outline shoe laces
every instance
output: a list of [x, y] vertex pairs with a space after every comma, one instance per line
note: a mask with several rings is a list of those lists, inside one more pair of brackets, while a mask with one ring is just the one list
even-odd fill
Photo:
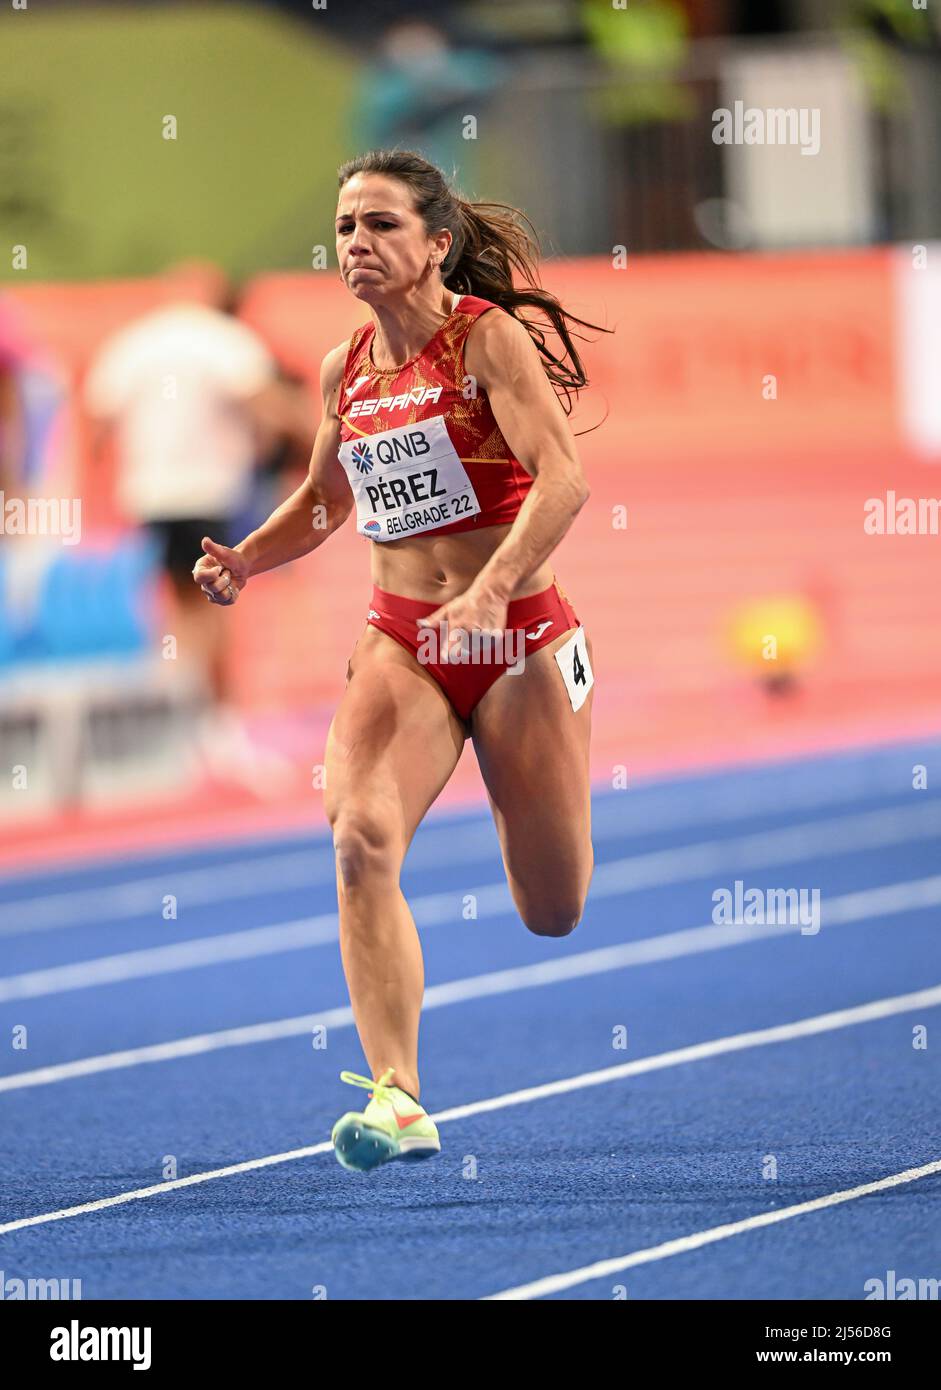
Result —
[[363, 1088], [370, 1092], [372, 1098], [380, 1103], [390, 1100], [393, 1088], [389, 1084], [394, 1074], [394, 1067], [384, 1071], [378, 1081], [349, 1071], [342, 1071], [339, 1076], [342, 1082]]

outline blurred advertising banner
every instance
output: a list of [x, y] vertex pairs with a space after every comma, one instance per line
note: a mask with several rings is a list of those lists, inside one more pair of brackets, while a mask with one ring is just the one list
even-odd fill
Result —
[[697, 254], [630, 259], [620, 274], [603, 261], [548, 265], [544, 280], [572, 310], [617, 330], [585, 350], [590, 376], [623, 429], [633, 451], [659, 457], [690, 450], [730, 461], [751, 457], [751, 451], [789, 452], [811, 443], [816, 447], [895, 440], [898, 429], [894, 384], [894, 292], [889, 251], [748, 255]]
[[[694, 445], [698, 451], [730, 456], [755, 447], [789, 449], [811, 441], [816, 445], [897, 440], [900, 416], [895, 385], [896, 299], [901, 287], [893, 280], [890, 250], [728, 256], [717, 253], [626, 258], [623, 270], [600, 258], [545, 262], [542, 281], [571, 312], [615, 330], [613, 336], [587, 334], [594, 342], [579, 343], [592, 385], [578, 409], [577, 427], [590, 428], [608, 410], [635, 452], [665, 456]], [[288, 274], [258, 277], [247, 299], [244, 315], [290, 365], [315, 381], [323, 353], [347, 337], [363, 316], [337, 281]]]
[[[598, 422], [607, 407], [610, 420], [623, 426], [634, 450], [662, 456], [694, 444], [699, 451], [729, 456], [752, 447], [789, 449], [811, 440], [816, 445], [899, 441], [901, 422], [931, 408], [930, 363], [921, 353], [932, 336], [932, 317], [924, 290], [941, 271], [917, 268], [908, 248], [814, 253], [729, 255], [710, 253], [670, 256], [620, 257], [545, 261], [542, 279], [570, 311], [615, 331], [578, 344], [592, 381], [575, 418], [582, 429]], [[317, 384], [322, 355], [348, 338], [365, 315], [333, 272], [260, 274], [246, 286], [240, 315], [264, 338], [283, 367]], [[35, 285], [16, 293], [51, 346], [79, 373], [104, 335], [154, 303], [159, 281], [130, 280], [91, 286]], [[925, 373], [897, 389], [899, 345], [907, 358]]]

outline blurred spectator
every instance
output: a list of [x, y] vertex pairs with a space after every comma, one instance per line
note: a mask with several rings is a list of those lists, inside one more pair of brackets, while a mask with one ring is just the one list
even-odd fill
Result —
[[23, 494], [28, 490], [35, 494], [42, 494], [49, 484], [61, 483], [61, 442], [62, 416], [66, 400], [66, 384], [59, 369], [30, 333], [21, 309], [10, 296], [0, 296], [0, 490], [9, 496]]
[[464, 138], [461, 121], [465, 115], [480, 115], [480, 102], [500, 81], [503, 65], [484, 51], [467, 47], [451, 48], [445, 35], [436, 26], [420, 20], [404, 19], [391, 25], [382, 36], [377, 64], [367, 71], [352, 107], [359, 123], [354, 128], [354, 142], [363, 149], [400, 145], [421, 149], [426, 158], [446, 170], [457, 168], [466, 171], [469, 141]]
[[[110, 428], [116, 434], [118, 503], [129, 520], [147, 528], [156, 541], [174, 604], [179, 658], [200, 676], [212, 699], [203, 727], [203, 749], [213, 773], [246, 781], [262, 792], [272, 789], [272, 777], [262, 776], [232, 702], [229, 657], [231, 618], [210, 604], [191, 576], [205, 535], [232, 546], [241, 538], [236, 526], [249, 504], [259, 448], [259, 420], [269, 449], [279, 430], [293, 436], [300, 430], [290, 385], [278, 381], [275, 360], [259, 336], [223, 309], [234, 309], [234, 299], [223, 279], [216, 286], [217, 307], [183, 299], [151, 312], [116, 333], [102, 345], [85, 379], [85, 405], [96, 424], [92, 451], [98, 453]], [[186, 282], [178, 270], [170, 273], [176, 286]]]
[[25, 418], [17, 383], [17, 367], [20, 360], [20, 349], [8, 307], [0, 299], [0, 494], [7, 496], [18, 492], [24, 478], [26, 453], [25, 432]]
[[256, 449], [256, 470], [248, 506], [235, 519], [234, 529], [240, 538], [262, 524], [276, 507], [301, 484], [308, 471], [312, 446], [319, 420], [316, 401], [304, 379], [279, 367], [276, 378], [250, 401]]

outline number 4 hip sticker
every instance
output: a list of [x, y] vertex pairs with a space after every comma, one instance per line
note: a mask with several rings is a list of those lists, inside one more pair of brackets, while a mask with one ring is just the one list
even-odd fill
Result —
[[563, 677], [573, 710], [578, 712], [595, 682], [588, 653], [584, 626], [580, 626], [566, 643], [554, 653], [555, 659], [558, 664]]

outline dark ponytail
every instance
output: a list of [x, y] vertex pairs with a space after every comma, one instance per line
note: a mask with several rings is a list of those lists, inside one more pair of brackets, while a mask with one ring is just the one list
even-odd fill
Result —
[[[504, 203], [466, 202], [453, 193], [441, 171], [414, 151], [374, 150], [344, 163], [338, 171], [339, 188], [357, 173], [374, 173], [396, 178], [407, 184], [429, 237], [447, 229], [453, 240], [441, 268], [443, 284], [454, 293], [475, 295], [497, 304], [523, 324], [539, 352], [548, 379], [564, 392], [566, 415], [571, 411], [571, 391], [577, 392], [589, 383], [574, 341], [568, 322], [600, 332], [612, 332], [567, 313], [556, 297], [540, 286], [537, 271], [540, 249], [537, 233], [524, 213]], [[516, 311], [527, 307], [542, 315], [565, 347], [561, 356], [556, 356], [546, 345], [546, 333], [538, 323]], [[517, 289], [513, 280], [514, 269], [525, 284]]]

